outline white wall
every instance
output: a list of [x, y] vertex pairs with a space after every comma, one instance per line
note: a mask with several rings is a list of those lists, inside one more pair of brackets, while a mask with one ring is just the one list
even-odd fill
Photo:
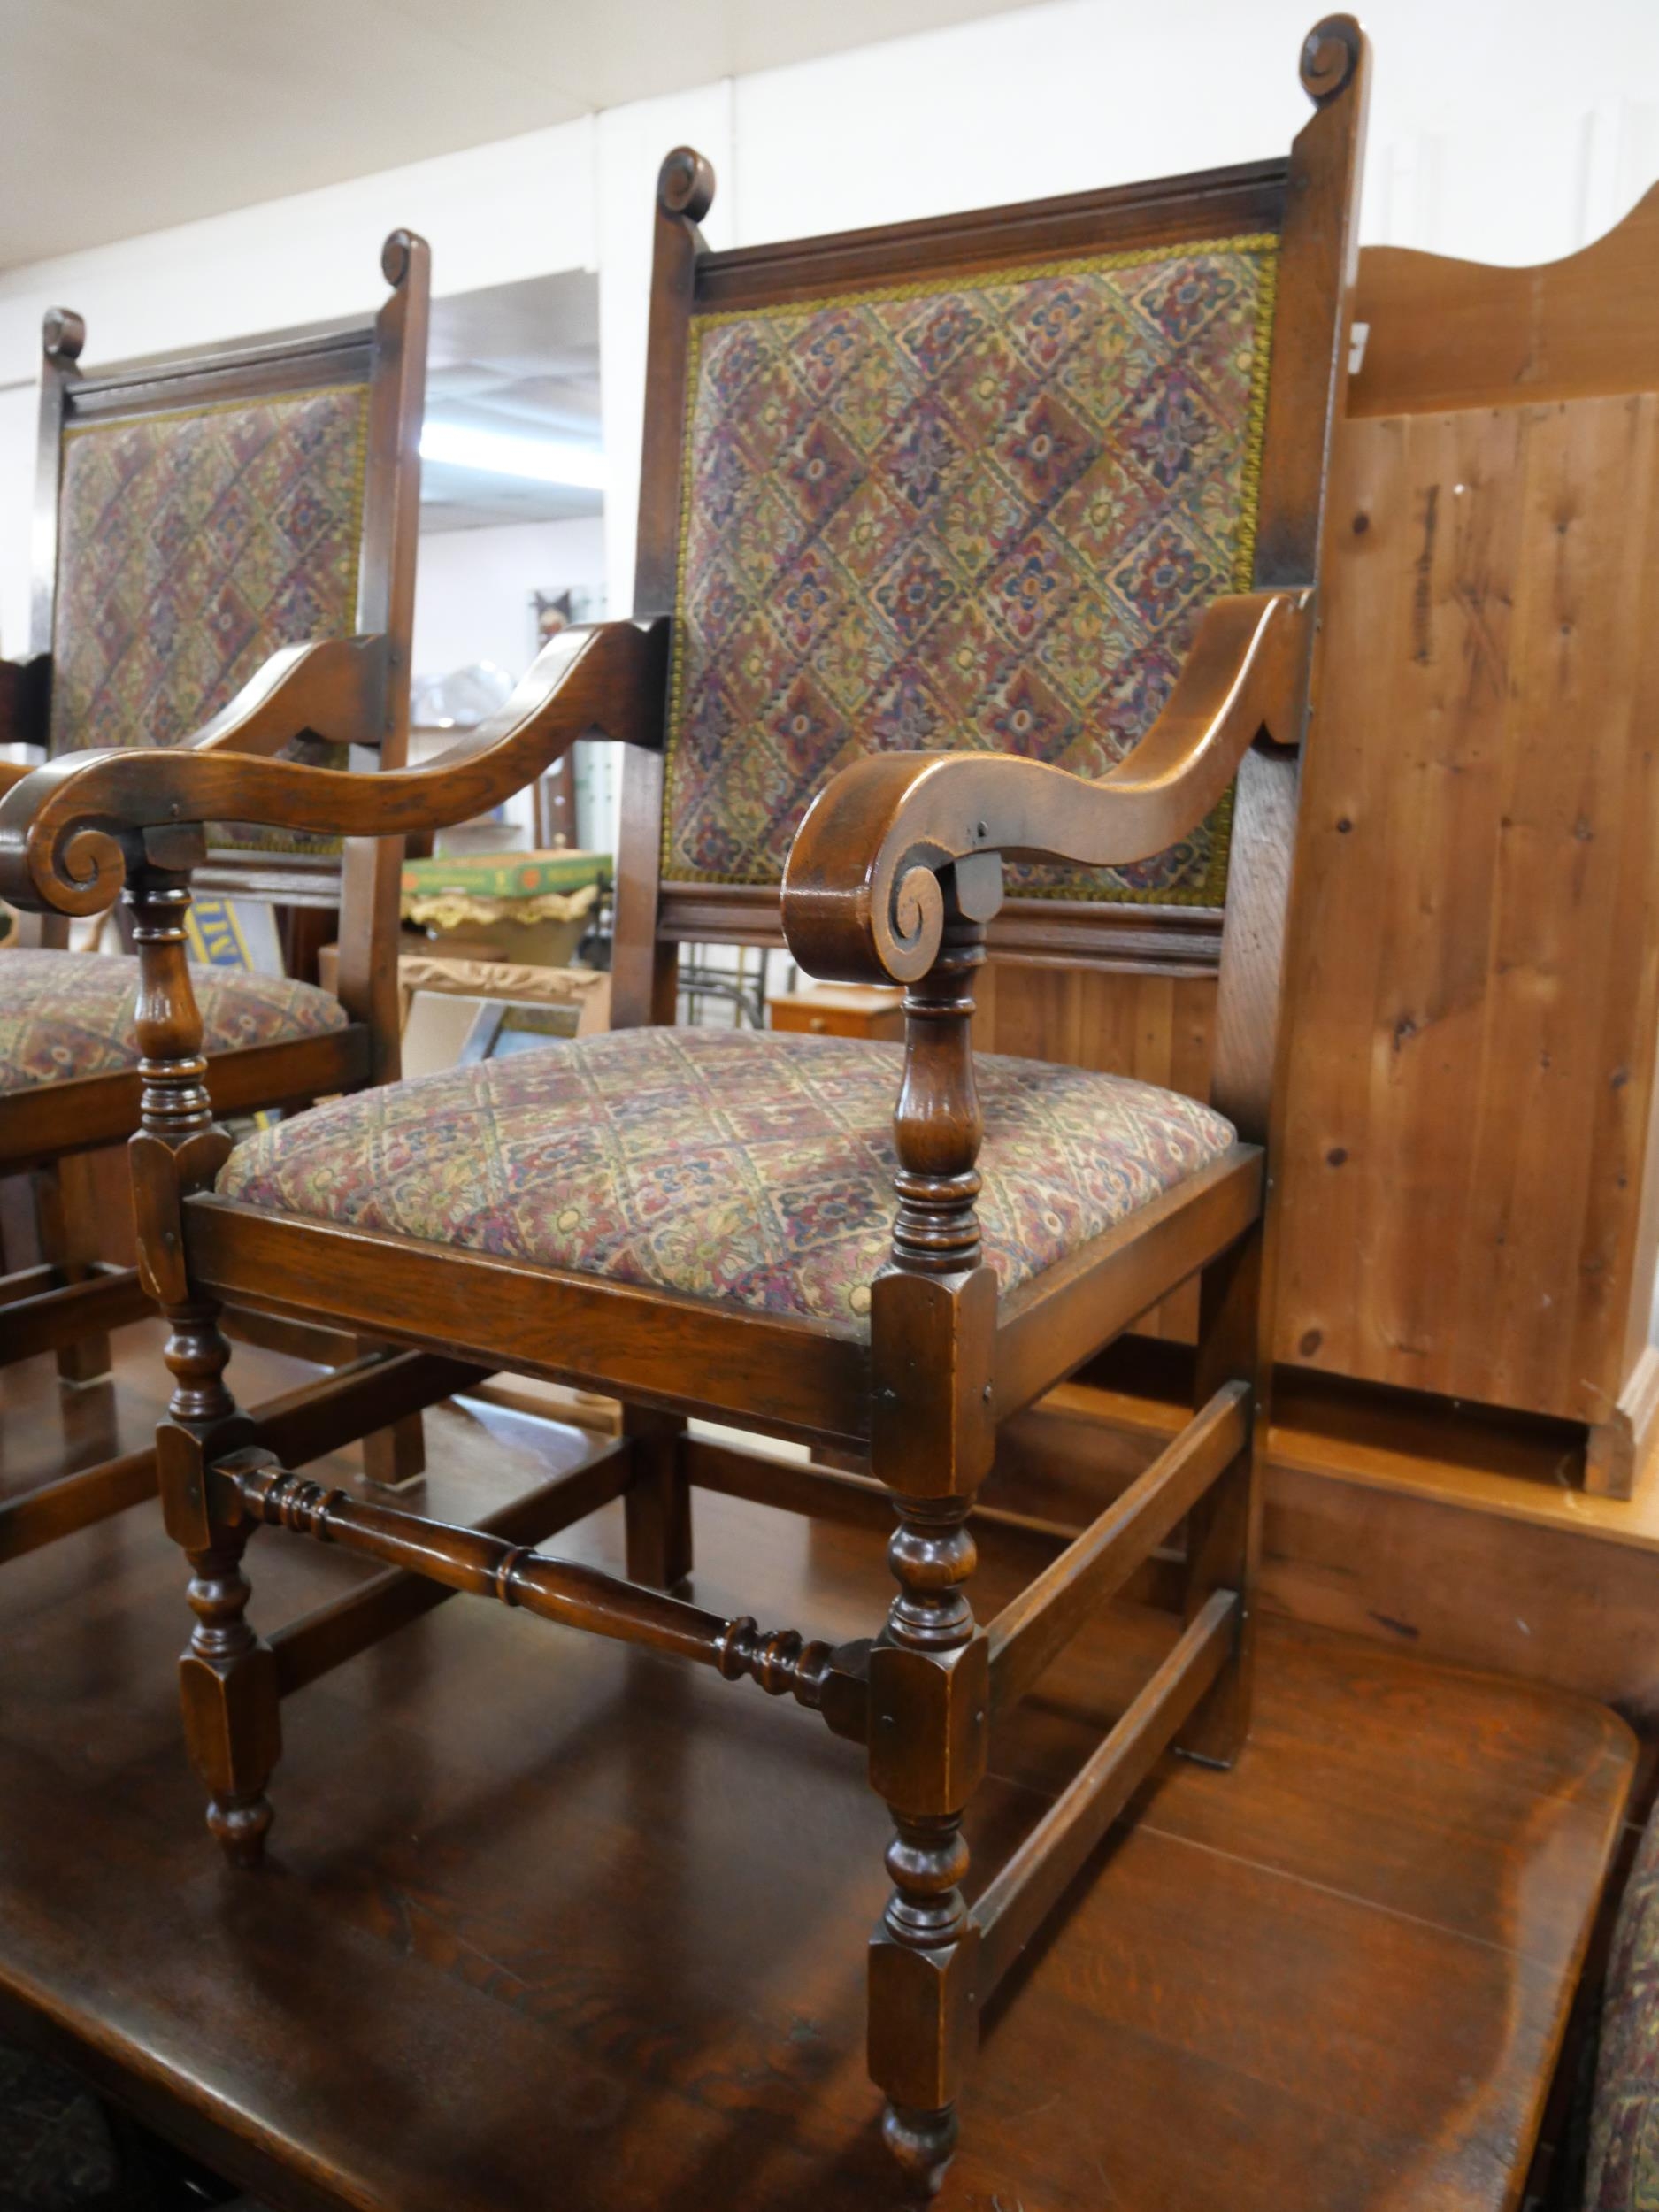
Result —
[[[737, 245], [954, 211], [1260, 157], [1285, 148], [1310, 112], [1295, 73], [1300, 39], [1319, 12], [1310, 0], [1166, 0], [1151, 9], [1118, 0], [1055, 0], [1040, 6], [602, 113], [597, 119], [600, 185], [596, 207], [603, 322], [606, 439], [618, 493], [607, 523], [613, 609], [626, 605], [633, 572], [633, 503], [641, 419], [653, 179], [659, 154], [683, 139], [713, 160], [720, 185], [707, 231], [712, 245]], [[1376, 54], [1363, 239], [1518, 264], [1559, 257], [1602, 232], [1659, 176], [1659, 4], [1641, 0], [1371, 0], [1363, 12]]]
[[17, 653], [27, 644], [28, 520], [34, 482], [35, 391], [42, 315], [52, 304], [73, 306], [88, 322], [88, 364], [190, 348], [374, 311], [385, 295], [379, 255], [386, 234], [400, 226], [416, 229], [432, 244], [434, 291], [457, 293], [572, 268], [595, 265], [595, 122], [587, 119], [91, 250], [0, 273], [0, 651]]
[[371, 310], [383, 292], [378, 257], [385, 234], [400, 225], [420, 232], [433, 248], [434, 289], [448, 294], [595, 263], [593, 120], [583, 119], [73, 255], [0, 273], [0, 383], [34, 379], [42, 312], [51, 303], [73, 304], [88, 324], [88, 358], [111, 359], [185, 348]]
[[595, 518], [433, 533], [420, 539], [413, 641], [413, 670], [418, 678], [443, 674], [473, 661], [490, 660], [516, 680], [534, 658], [533, 592], [553, 597], [572, 587], [603, 594], [605, 576], [604, 526]]
[[[718, 177], [729, 180], [737, 166], [733, 125], [734, 82], [730, 81], [605, 111], [595, 119], [603, 432], [607, 461], [606, 534], [611, 611], [620, 614], [632, 607], [634, 540], [644, 403], [646, 342], [657, 179], [664, 156], [680, 143], [693, 146], [713, 162]], [[703, 229], [710, 246], [722, 248], [739, 242], [733, 224], [733, 194], [722, 192]]]

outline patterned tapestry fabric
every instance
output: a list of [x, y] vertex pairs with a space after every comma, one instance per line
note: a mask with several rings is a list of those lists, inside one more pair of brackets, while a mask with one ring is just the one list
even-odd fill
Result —
[[[694, 319], [664, 860], [668, 879], [775, 883], [806, 805], [834, 772], [869, 750], [972, 749], [1017, 752], [1094, 778], [1128, 753], [1164, 706], [1206, 604], [1250, 582], [1278, 242], [1253, 237], [1082, 260]], [[1225, 895], [1228, 802], [1171, 852], [1124, 871], [1010, 870], [1012, 887], [1027, 894], [1219, 905]]]
[[[220, 1173], [219, 1194], [259, 1206], [856, 1328], [868, 1312], [870, 1283], [887, 1258], [894, 1210], [892, 1123], [902, 1048], [860, 1041], [755, 1033], [647, 1028], [603, 1034], [368, 1091], [311, 1110], [242, 1143]], [[985, 1056], [975, 1063], [986, 1120], [980, 1212], [987, 1256], [1006, 1292], [1217, 1157], [1234, 1141], [1231, 1126], [1207, 1107], [1138, 1082], [1043, 1063]]]
[[[73, 426], [65, 437], [59, 505], [51, 734], [53, 749], [178, 743], [219, 710], [281, 645], [351, 634], [356, 626], [367, 416], [367, 388], [351, 386]], [[326, 841], [233, 828], [214, 830], [215, 842], [289, 849], [326, 849]], [[308, 747], [303, 757], [343, 765], [341, 749]]]
[[[134, 1065], [140, 1056], [134, 1022], [138, 978], [136, 960], [127, 956], [10, 949], [0, 955], [0, 1093], [18, 1092], [36, 1085], [125, 1070]], [[287, 979], [190, 964], [192, 987], [204, 1019], [206, 1051], [214, 1054], [318, 1034], [347, 1026], [348, 1016], [336, 1000], [319, 988]]]
[[1583, 2212], [1650, 2212], [1659, 2202], [1659, 1817], [1649, 1821], [1622, 1901], [1607, 1971]]

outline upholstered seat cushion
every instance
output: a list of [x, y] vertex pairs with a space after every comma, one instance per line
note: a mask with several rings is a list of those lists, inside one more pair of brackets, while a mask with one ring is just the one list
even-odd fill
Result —
[[[869, 1309], [869, 1285], [888, 1255], [895, 1160], [891, 1129], [902, 1048], [862, 1041], [756, 1033], [644, 1028], [599, 1035], [358, 1094], [310, 1110], [242, 1144], [221, 1171], [219, 1194], [266, 1209], [458, 1246], [772, 1312], [856, 1325]], [[987, 1056], [976, 1064], [986, 1121], [980, 1212], [987, 1257], [1006, 1292], [1210, 1163], [1234, 1141], [1231, 1125], [1202, 1104], [1129, 1079], [1031, 1061]]]
[[[123, 1071], [136, 1065], [140, 1055], [134, 1021], [138, 979], [135, 958], [45, 950], [0, 950], [0, 1093], [20, 1091], [40, 1084]], [[305, 1037], [346, 1026], [348, 1017], [334, 997], [314, 987], [281, 978], [192, 964], [191, 976], [210, 1055]]]

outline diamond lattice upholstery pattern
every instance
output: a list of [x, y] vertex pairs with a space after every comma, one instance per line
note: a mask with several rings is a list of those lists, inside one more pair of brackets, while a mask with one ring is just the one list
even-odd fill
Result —
[[1654, 1818], [1643, 1837], [1621, 1905], [1607, 1971], [1583, 2212], [1647, 2212], [1659, 2201], [1659, 1818]]
[[[892, 1123], [902, 1048], [861, 1041], [649, 1027], [592, 1037], [361, 1093], [310, 1110], [243, 1142], [221, 1171], [219, 1194], [266, 1208], [853, 1327], [868, 1313], [870, 1283], [886, 1259], [894, 1210]], [[988, 1056], [975, 1062], [986, 1122], [980, 1211], [987, 1257], [1006, 1292], [1208, 1164], [1234, 1141], [1231, 1125], [1205, 1106], [1135, 1081], [1044, 1063]]]
[[[1250, 583], [1277, 242], [1248, 238], [1061, 264], [694, 319], [664, 848], [668, 879], [776, 883], [805, 806], [833, 773], [864, 751], [966, 748], [1020, 753], [1094, 778], [1130, 751], [1164, 704], [1206, 604]], [[1225, 893], [1226, 803], [1171, 852], [1125, 871], [1017, 870], [1015, 887], [1064, 895], [1219, 905]]]
[[[140, 1056], [134, 1022], [138, 981], [137, 960], [127, 956], [18, 949], [0, 952], [0, 1093], [21, 1091], [40, 1084], [124, 1071], [135, 1066]], [[210, 1055], [310, 1036], [345, 1027], [349, 1018], [337, 1001], [321, 989], [288, 979], [191, 964], [190, 975]]]
[[[177, 743], [200, 727], [283, 645], [351, 634], [356, 626], [364, 493], [367, 388], [352, 386], [74, 426], [65, 437], [59, 503], [51, 725], [52, 749]], [[214, 842], [325, 850], [324, 841], [215, 829]], [[344, 764], [330, 749], [311, 746], [303, 757]]]

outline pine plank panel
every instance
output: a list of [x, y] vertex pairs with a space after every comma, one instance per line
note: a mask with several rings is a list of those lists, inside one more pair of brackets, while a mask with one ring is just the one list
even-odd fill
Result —
[[1312, 921], [1291, 952], [1294, 1014], [1279, 1356], [1336, 1373], [1596, 1423], [1608, 1418], [1646, 1333], [1639, 1268], [1651, 1262], [1656, 1221], [1646, 1182], [1659, 1019], [1653, 729], [1659, 681], [1650, 642], [1659, 596], [1659, 402], [1649, 396], [1349, 422], [1343, 430], [1333, 494], [1324, 680], [1305, 769], [1302, 852]]

